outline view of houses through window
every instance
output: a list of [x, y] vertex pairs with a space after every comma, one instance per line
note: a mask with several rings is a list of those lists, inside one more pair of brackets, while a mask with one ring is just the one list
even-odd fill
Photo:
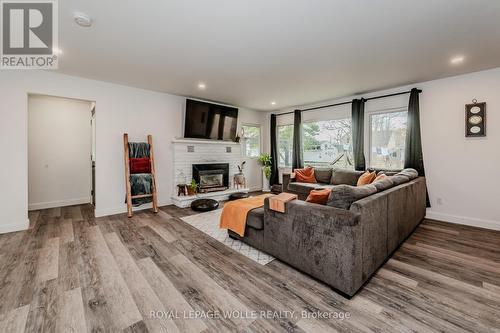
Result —
[[316, 167], [334, 167], [352, 169], [354, 166], [352, 155], [352, 148], [351, 119], [341, 119], [339, 120], [334, 120], [307, 122], [303, 124], [303, 149], [304, 164]]
[[243, 152], [244, 156], [254, 158], [260, 155], [261, 131], [260, 126], [242, 125], [242, 138], [241, 138], [243, 145]]
[[[307, 122], [303, 123], [302, 136], [303, 146], [304, 164], [317, 167], [326, 167], [353, 168], [351, 137], [351, 119], [342, 119], [340, 120], [334, 120]], [[278, 165], [281, 167], [292, 167], [293, 138], [293, 125], [282, 125], [277, 127], [278, 151]]]
[[[354, 165], [352, 149], [352, 133], [351, 118], [328, 120], [304, 122], [302, 128], [302, 136], [304, 165], [318, 167], [334, 167], [348, 169], [353, 169]], [[370, 154], [367, 158], [367, 166], [374, 168], [389, 169], [402, 169], [404, 165], [404, 156], [407, 120], [407, 111], [399, 111], [397, 112], [378, 113], [369, 115], [369, 137], [365, 137], [365, 147], [369, 148]], [[293, 124], [288, 125], [281, 125], [277, 127], [278, 150], [278, 167], [292, 167], [293, 137]]]
[[402, 169], [404, 166], [404, 158], [407, 118], [407, 110], [400, 112], [394, 112], [378, 114], [374, 114], [370, 116], [370, 146], [369, 144], [370, 153], [369, 166], [374, 168], [395, 169]]

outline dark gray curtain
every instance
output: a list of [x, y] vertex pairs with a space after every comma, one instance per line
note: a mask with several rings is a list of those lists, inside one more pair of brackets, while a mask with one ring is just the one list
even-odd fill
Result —
[[293, 140], [292, 171], [296, 169], [303, 168], [304, 164], [303, 163], [302, 136], [301, 129], [302, 129], [301, 118], [301, 110], [294, 110], [294, 123]]
[[366, 168], [364, 153], [364, 109], [365, 99], [354, 99], [352, 102], [352, 137], [353, 153], [355, 170], [365, 170]]
[[279, 183], [278, 160], [277, 141], [276, 114], [271, 114], [270, 129], [271, 152], [271, 163], [272, 161], [271, 169], [270, 186], [274, 185]]
[[[405, 146], [405, 158], [404, 167], [416, 169], [420, 176], [425, 176], [421, 139], [419, 101], [419, 95], [421, 91], [415, 88], [413, 88], [410, 93], [408, 109], [407, 128]], [[427, 192], [427, 207], [430, 207], [430, 200]]]

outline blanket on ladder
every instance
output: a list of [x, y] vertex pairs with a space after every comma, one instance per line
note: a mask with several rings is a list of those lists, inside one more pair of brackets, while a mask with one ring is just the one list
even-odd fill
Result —
[[[131, 174], [130, 177], [131, 192], [132, 196], [139, 195], [148, 194], [152, 193], [152, 174], [139, 173], [141, 174]], [[129, 150], [129, 158], [139, 158], [150, 157], [150, 146], [148, 143], [140, 142], [128, 142]], [[138, 198], [132, 199], [132, 204], [135, 206], [139, 206], [148, 203], [152, 201], [152, 197], [147, 197], [145, 198]]]
[[[131, 192], [133, 196], [137, 195], [150, 194], [152, 193], [152, 174], [131, 174], [130, 177]], [[132, 199], [132, 203], [135, 207], [152, 201], [152, 197], [146, 197], [144, 198], [138, 198]]]

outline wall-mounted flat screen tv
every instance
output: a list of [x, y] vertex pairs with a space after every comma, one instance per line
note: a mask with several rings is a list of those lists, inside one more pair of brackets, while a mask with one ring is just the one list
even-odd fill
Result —
[[184, 138], [195, 138], [219, 140], [229, 140], [234, 141], [236, 136], [238, 109], [236, 108], [219, 105], [195, 100], [187, 99], [186, 102], [185, 123]]

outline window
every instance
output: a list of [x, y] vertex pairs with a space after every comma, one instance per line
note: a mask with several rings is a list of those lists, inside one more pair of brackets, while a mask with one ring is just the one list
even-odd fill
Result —
[[292, 160], [293, 138], [293, 125], [282, 125], [277, 127], [278, 154], [278, 167], [292, 167]]
[[261, 134], [261, 130], [260, 126], [248, 125], [242, 125], [242, 134], [243, 152], [244, 156], [252, 158], [258, 157], [260, 154]]
[[352, 153], [352, 144], [351, 119], [341, 119], [337, 120], [317, 121], [303, 123], [303, 130], [302, 132], [304, 164], [319, 167], [331, 167], [331, 166], [350, 169], [354, 168]]
[[389, 169], [402, 169], [404, 165], [405, 142], [407, 122], [407, 111], [394, 112], [375, 114], [371, 115], [369, 119], [370, 141], [369, 147], [370, 151], [370, 160], [369, 165], [374, 168]]

